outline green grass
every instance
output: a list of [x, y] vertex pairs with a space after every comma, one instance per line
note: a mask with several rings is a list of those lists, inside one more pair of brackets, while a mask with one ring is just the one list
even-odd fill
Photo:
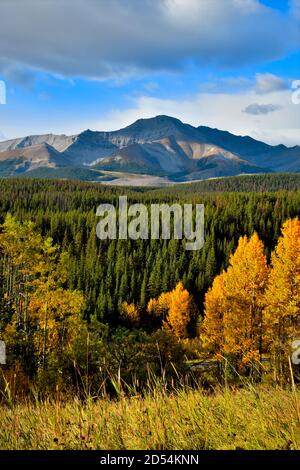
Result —
[[208, 394], [203, 391], [182, 391], [172, 394], [159, 392], [143, 397], [121, 398], [115, 401], [106, 399], [88, 400], [84, 403], [76, 399], [68, 401], [61, 400], [11, 405], [2, 405], [0, 409], [0, 449], [7, 449], [131, 449], [153, 450], [184, 449], [200, 450], [205, 449], [300, 449], [300, 424], [297, 409], [297, 401], [300, 397], [287, 390], [259, 387], [255, 389], [249, 388], [218, 391]]

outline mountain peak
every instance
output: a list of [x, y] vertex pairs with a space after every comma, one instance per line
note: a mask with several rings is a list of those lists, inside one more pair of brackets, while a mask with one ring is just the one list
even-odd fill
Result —
[[194, 136], [196, 138], [197, 129], [190, 125], [184, 123], [178, 119], [167, 115], [158, 115], [154, 117], [139, 119], [132, 124], [119, 131], [113, 133], [125, 136], [129, 136], [134, 139], [145, 141], [149, 139], [156, 140], [167, 137], [176, 137], [184, 135], [190, 137]]
[[156, 127], [165, 127], [167, 126], [180, 127], [185, 125], [178, 119], [177, 118], [165, 115], [157, 115], [157, 116], [149, 118], [141, 118], [137, 120], [132, 124], [131, 124], [124, 129], [134, 129], [138, 128], [140, 129], [145, 128], [152, 129]]
[[93, 135], [95, 132], [88, 128], [88, 129], [85, 130], [79, 133], [81, 134], [78, 135], [85, 135], [90, 136], [88, 135]]
[[152, 123], [150, 122], [164, 123], [169, 122], [178, 123], [182, 124], [182, 120], [181, 122], [179, 119], [172, 116], [161, 114], [163, 115], [157, 115], [152, 117], [146, 118], [141, 118], [134, 122], [133, 125], [138, 122], [147, 122]]

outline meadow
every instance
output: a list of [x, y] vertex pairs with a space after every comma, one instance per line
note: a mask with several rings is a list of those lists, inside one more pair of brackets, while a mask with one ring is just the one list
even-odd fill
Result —
[[91, 399], [83, 402], [77, 399], [65, 401], [58, 397], [39, 402], [20, 403], [11, 406], [3, 405], [0, 409], [0, 449], [35, 449], [126, 450], [172, 450], [176, 449], [207, 450], [215, 449], [240, 450], [300, 450], [300, 421], [299, 408], [300, 392], [295, 393], [280, 388], [246, 387], [242, 389], [218, 389], [209, 394], [201, 390], [183, 390], [168, 394], [160, 390], [145, 396], [120, 397], [116, 400], [100, 399], [95, 401]]

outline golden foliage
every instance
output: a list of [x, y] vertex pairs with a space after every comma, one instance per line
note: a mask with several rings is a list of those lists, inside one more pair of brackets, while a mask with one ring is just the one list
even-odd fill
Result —
[[282, 231], [282, 235], [279, 239], [278, 244], [275, 250], [272, 254], [270, 274], [265, 295], [265, 304], [264, 317], [266, 337], [266, 341], [272, 349], [283, 350], [285, 344], [290, 348], [292, 341], [298, 337], [300, 333], [300, 222], [298, 218], [286, 222], [283, 226]]
[[139, 326], [140, 322], [140, 312], [138, 307], [133, 303], [127, 303], [126, 301], [122, 303], [122, 314], [126, 320], [130, 323], [131, 326], [135, 326], [135, 327]]
[[194, 319], [197, 310], [193, 298], [185, 288], [182, 282], [179, 282], [173, 290], [167, 293], [163, 293], [156, 299], [151, 299], [148, 304], [147, 309], [148, 314], [161, 318], [163, 328], [168, 330], [176, 337], [180, 339], [186, 338], [188, 335], [188, 326], [192, 319]]
[[188, 291], [184, 287], [183, 283], [179, 282], [176, 286], [174, 290], [170, 292], [169, 301], [169, 308], [167, 316], [166, 321], [163, 322], [163, 326], [171, 332], [175, 336], [180, 339], [186, 338], [188, 334], [187, 328], [193, 316], [196, 312], [196, 308], [192, 297]]
[[164, 320], [166, 317], [169, 309], [170, 301], [170, 297], [171, 293], [167, 292], [168, 293], [163, 293], [156, 299], [150, 299], [147, 306], [147, 314], [155, 316], [161, 318]]
[[268, 269], [263, 244], [256, 233], [249, 239], [245, 236], [240, 238], [236, 251], [230, 258], [229, 268], [220, 276], [215, 279], [212, 287], [208, 292], [205, 298], [205, 317], [202, 329], [204, 343], [214, 347], [216, 352], [235, 355], [238, 361], [245, 364], [254, 358], [259, 358], [261, 354], [262, 328], [262, 315], [264, 291], [268, 275]]
[[200, 332], [204, 347], [217, 354], [222, 350], [222, 346], [224, 343], [224, 329], [223, 320], [225, 305], [224, 278], [224, 274], [221, 274], [214, 279], [212, 287], [208, 291], [205, 296], [205, 320], [202, 325]]
[[53, 350], [60, 350], [71, 345], [79, 330], [83, 325], [80, 316], [84, 306], [84, 296], [78, 291], [72, 291], [64, 287], [64, 283], [67, 277], [67, 262], [66, 254], [59, 251], [58, 247], [53, 245], [51, 238], [45, 238], [35, 230], [34, 223], [28, 222], [21, 223], [11, 216], [7, 215], [0, 234], [0, 249], [4, 264], [5, 275], [8, 280], [7, 285], [7, 290], [4, 294], [4, 298], [11, 303], [14, 312], [11, 321], [5, 328], [2, 336], [11, 345], [20, 331], [24, 342], [26, 342], [31, 338], [37, 352], [42, 358], [44, 364], [48, 353]]

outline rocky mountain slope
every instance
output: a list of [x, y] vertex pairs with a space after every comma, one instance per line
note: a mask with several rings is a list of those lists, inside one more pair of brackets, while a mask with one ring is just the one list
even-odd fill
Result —
[[[234, 135], [228, 132], [203, 126], [195, 127], [168, 116], [158, 116], [150, 119], [141, 119], [121, 130], [109, 132], [96, 132], [88, 130], [74, 136], [46, 134], [48, 135], [31, 136], [0, 142], [0, 176], [28, 175], [33, 171], [32, 177], [40, 168], [39, 174], [52, 176], [54, 168], [56, 176], [70, 174], [74, 177], [78, 168], [78, 178], [82, 179], [87, 173], [83, 168], [93, 170], [88, 176], [113, 172], [116, 179], [116, 173], [139, 174], [168, 178], [172, 181], [184, 181], [242, 174], [276, 172], [300, 172], [300, 146], [289, 148], [283, 145], [271, 146], [247, 136], [243, 137]], [[47, 168], [53, 170], [47, 172]]]

